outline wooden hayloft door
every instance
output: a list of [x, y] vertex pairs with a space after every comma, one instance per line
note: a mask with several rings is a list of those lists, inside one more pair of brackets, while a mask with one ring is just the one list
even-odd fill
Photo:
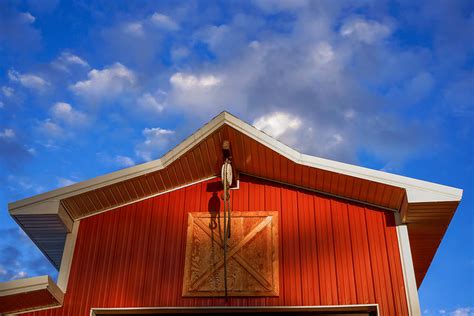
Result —
[[[278, 212], [232, 212], [231, 236], [228, 241], [227, 262], [227, 278], [228, 296], [279, 296]], [[195, 213], [189, 213], [188, 224], [185, 266], [183, 285], [183, 296], [210, 296], [215, 297], [224, 295], [224, 262], [222, 220], [217, 214], [199, 212]]]

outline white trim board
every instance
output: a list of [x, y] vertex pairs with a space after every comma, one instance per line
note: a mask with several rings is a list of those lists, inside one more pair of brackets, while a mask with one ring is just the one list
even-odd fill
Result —
[[57, 282], [58, 287], [62, 290], [63, 294], [67, 292], [67, 288], [69, 277], [71, 267], [77, 238], [78, 233], [79, 229], [80, 221], [78, 221], [73, 223], [73, 227], [72, 232], [67, 234], [60, 266]]
[[[397, 234], [400, 257], [405, 287], [408, 310], [410, 316], [421, 316], [421, 311], [417, 287], [411, 251], [409, 240], [408, 230], [406, 225], [401, 225], [397, 223], [396, 230], [397, 228]], [[398, 217], [397, 222], [401, 221]]]

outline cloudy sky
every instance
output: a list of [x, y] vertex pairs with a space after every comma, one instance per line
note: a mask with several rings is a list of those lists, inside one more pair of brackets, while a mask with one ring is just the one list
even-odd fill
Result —
[[474, 222], [473, 217], [474, 91], [474, 3], [470, 1], [351, 1], [268, 0], [252, 1], [163, 1], [157, 2], [85, 1], [59, 2], [54, 0], [32, 1], [0, 1], [0, 219], [0, 281], [54, 272], [49, 264], [8, 216], [6, 203], [157, 158], [221, 111], [227, 110], [302, 152], [462, 188], [464, 197], [420, 290], [421, 306], [426, 315], [474, 315]]

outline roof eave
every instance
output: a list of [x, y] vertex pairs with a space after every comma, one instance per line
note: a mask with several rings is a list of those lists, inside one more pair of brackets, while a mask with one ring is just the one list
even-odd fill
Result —
[[164, 168], [220, 127], [226, 124], [256, 140], [296, 163], [325, 170], [394, 186], [406, 189], [408, 202], [428, 202], [461, 201], [463, 191], [460, 189], [380, 171], [308, 155], [302, 154], [227, 112], [222, 112], [196, 132], [165, 154], [162, 158], [127, 168], [78, 183], [13, 202], [8, 205], [10, 214], [33, 214], [42, 203], [50, 201], [57, 201], [105, 186], [119, 182]]

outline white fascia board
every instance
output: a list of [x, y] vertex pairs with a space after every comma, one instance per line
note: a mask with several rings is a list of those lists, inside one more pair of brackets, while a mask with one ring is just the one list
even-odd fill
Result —
[[455, 188], [366, 168], [330, 160], [302, 154], [227, 112], [222, 112], [189, 137], [159, 159], [124, 169], [65, 187], [51, 191], [18, 201], [9, 204], [9, 211], [26, 214], [31, 214], [28, 206], [47, 200], [59, 200], [119, 182], [145, 174], [163, 169], [220, 127], [226, 124], [259, 142], [296, 163], [307, 166], [351, 176], [398, 187], [406, 189], [409, 203], [426, 202], [460, 201], [462, 194], [462, 190]]
[[51, 278], [47, 275], [40, 276], [16, 280], [5, 282], [0, 282], [0, 296], [7, 296], [30, 292], [34, 291], [38, 291], [47, 289], [61, 304], [63, 300], [64, 294], [56, 285]]
[[65, 293], [67, 292], [67, 288], [69, 277], [71, 267], [78, 233], [79, 229], [80, 221], [78, 221], [73, 223], [73, 228], [71, 232], [67, 234], [62, 257], [57, 281], [57, 285], [62, 292]]
[[408, 202], [410, 203], [425, 202], [460, 201], [462, 197], [463, 190], [426, 181], [416, 179], [402, 176], [385, 172], [348, 164], [303, 154], [300, 159], [299, 163], [312, 167], [326, 170], [372, 181], [406, 189]]
[[411, 178], [389, 173], [340, 162], [303, 154], [300, 153], [247, 123], [235, 117], [226, 112], [226, 122], [233, 128], [245, 134], [298, 164], [316, 168], [371, 181], [385, 184], [406, 189], [408, 203], [427, 202], [461, 201], [463, 190], [426, 181]]
[[4, 282], [0, 282], [0, 296], [4, 296], [13, 295], [21, 293], [34, 291], [46, 289], [49, 284], [50, 278], [47, 274], [42, 276], [32, 277], [31, 278], [21, 279]]
[[400, 256], [405, 287], [406, 297], [408, 306], [409, 316], [416, 316], [421, 315], [421, 312], [417, 287], [411, 251], [409, 239], [408, 229], [406, 225], [401, 225], [399, 217], [397, 219], [397, 233], [399, 248]]

